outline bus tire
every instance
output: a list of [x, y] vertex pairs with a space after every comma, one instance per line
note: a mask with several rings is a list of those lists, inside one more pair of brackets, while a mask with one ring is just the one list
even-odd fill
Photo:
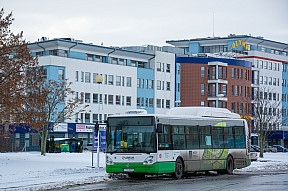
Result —
[[226, 170], [225, 170], [227, 174], [231, 174], [229, 175], [233, 174], [234, 166], [234, 161], [232, 157], [230, 156], [228, 156], [226, 163]]
[[181, 179], [184, 173], [184, 168], [183, 161], [179, 158], [176, 159], [175, 170], [174, 177], [177, 179]]
[[129, 177], [133, 179], [145, 179], [145, 175], [143, 174], [138, 174], [132, 173], [127, 175], [129, 176]]

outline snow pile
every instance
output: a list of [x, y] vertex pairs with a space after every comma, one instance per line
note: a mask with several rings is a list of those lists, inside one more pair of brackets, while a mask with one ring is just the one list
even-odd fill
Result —
[[[100, 168], [96, 168], [92, 168], [92, 156], [91, 152], [77, 153], [49, 153], [45, 156], [41, 156], [39, 152], [20, 152], [18, 153], [0, 153], [0, 190], [33, 190], [62, 187], [69, 185], [100, 182], [101, 181], [107, 180], [105, 170], [105, 154], [100, 152]], [[94, 152], [94, 167], [97, 165], [97, 154]]]
[[[39, 152], [20, 152], [18, 153], [0, 153], [0, 190], [35, 190], [56, 188], [60, 188], [64, 186], [89, 183], [93, 183], [110, 180], [105, 171], [105, 154], [100, 152], [100, 168], [92, 168], [92, 156], [91, 152], [77, 153], [49, 153], [45, 156], [41, 156]], [[245, 172], [256, 172], [254, 173], [288, 170], [288, 153], [264, 153], [264, 158], [260, 158], [249, 166], [242, 169], [237, 169], [234, 171], [238, 173]], [[97, 154], [94, 152], [94, 166], [97, 166]]]
[[[235, 172], [244, 172], [242, 171], [249, 172], [272, 172], [287, 171], [288, 169], [288, 153], [264, 153], [264, 158], [258, 158], [258, 160], [253, 162], [252, 163], [251, 165], [245, 168], [235, 170]], [[256, 154], [259, 155], [259, 153]]]

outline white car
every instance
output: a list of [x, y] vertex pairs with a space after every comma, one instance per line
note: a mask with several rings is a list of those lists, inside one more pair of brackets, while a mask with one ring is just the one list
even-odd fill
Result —
[[[89, 151], [87, 150], [92, 151], [93, 145], [93, 143], [89, 143], [85, 146], [83, 146], [83, 150], [87, 151]], [[94, 148], [94, 150], [95, 150], [95, 149]]]
[[258, 158], [257, 153], [253, 147], [251, 147], [250, 150], [250, 157], [251, 161], [257, 161]]

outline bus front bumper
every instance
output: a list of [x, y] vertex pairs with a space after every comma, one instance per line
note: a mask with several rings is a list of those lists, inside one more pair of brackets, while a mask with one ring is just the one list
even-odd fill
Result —
[[156, 174], [171, 173], [175, 172], [175, 162], [162, 162], [160, 163], [155, 163], [151, 165], [143, 165], [143, 163], [115, 163], [112, 165], [106, 165], [106, 172], [109, 173], [139, 173]]

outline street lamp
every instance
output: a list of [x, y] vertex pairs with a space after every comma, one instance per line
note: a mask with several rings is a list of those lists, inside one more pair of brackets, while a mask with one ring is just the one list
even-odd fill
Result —
[[100, 111], [100, 84], [101, 84], [103, 80], [103, 76], [101, 75], [97, 75], [95, 78], [96, 81], [98, 85], [98, 93], [99, 97], [98, 102], [98, 129], [97, 127], [98, 131], [98, 137], [97, 152], [97, 168], [99, 168], [99, 158], [100, 142], [100, 138], [99, 125], [100, 119], [99, 121]]

